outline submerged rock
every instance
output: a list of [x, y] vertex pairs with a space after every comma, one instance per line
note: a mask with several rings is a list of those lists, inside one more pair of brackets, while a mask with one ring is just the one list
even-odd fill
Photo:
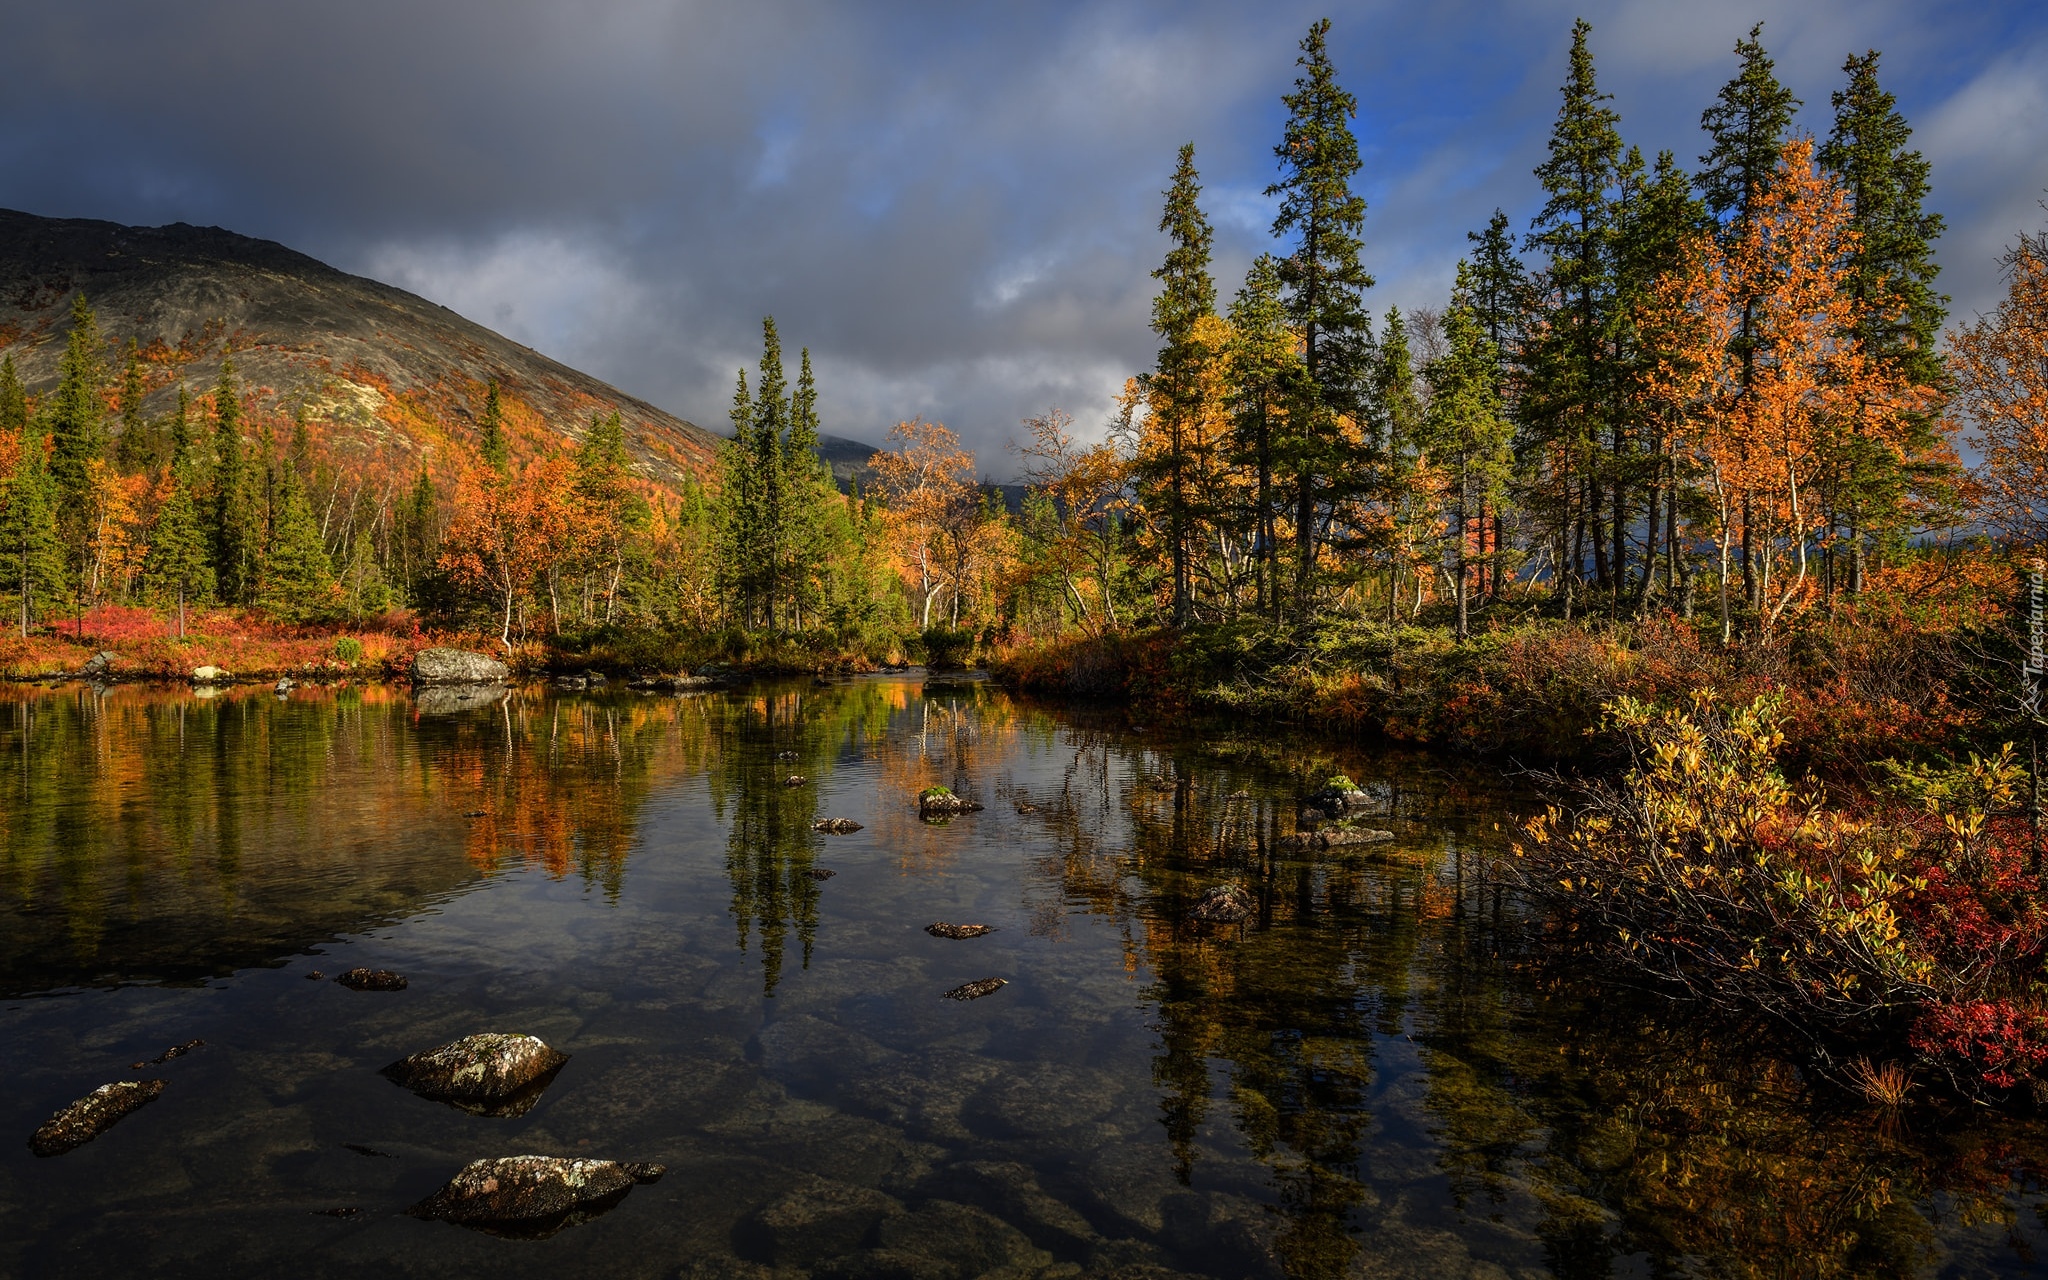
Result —
[[943, 998], [959, 1001], [968, 1001], [982, 998], [1007, 985], [1007, 980], [999, 977], [991, 977], [966, 983], [943, 993]]
[[347, 1219], [362, 1217], [365, 1211], [359, 1206], [340, 1206], [332, 1208], [310, 1211], [316, 1215]]
[[820, 1179], [773, 1199], [742, 1222], [736, 1236], [744, 1255], [777, 1267], [810, 1269], [822, 1260], [845, 1254], [862, 1246], [879, 1222], [904, 1214], [903, 1205], [884, 1193], [868, 1188]]
[[790, 775], [784, 779], [783, 785], [787, 787], [799, 787], [805, 785], [807, 778], [801, 775]]
[[159, 1065], [184, 1055], [199, 1047], [203, 1047], [206, 1042], [202, 1039], [194, 1039], [182, 1044], [173, 1046], [154, 1058], [131, 1064], [131, 1069], [142, 1070], [153, 1065]]
[[406, 989], [409, 985], [407, 977], [388, 970], [360, 967], [349, 970], [333, 980], [337, 983], [355, 991], [397, 991]]
[[303, 976], [308, 980], [323, 980], [326, 976], [322, 970], [314, 969], [309, 971]]
[[958, 940], [970, 939], [984, 935], [994, 931], [994, 927], [981, 924], [955, 924], [944, 922], [936, 922], [926, 927], [925, 932], [936, 937]]
[[1236, 885], [1220, 885], [1207, 890], [1189, 912], [1189, 919], [1203, 922], [1224, 923], [1237, 923], [1249, 917], [1255, 909], [1255, 903], [1246, 891]]
[[152, 1101], [162, 1093], [167, 1083], [159, 1078], [106, 1084], [52, 1115], [29, 1139], [30, 1150], [39, 1158], [62, 1154], [91, 1141], [131, 1112]]
[[1020, 799], [1015, 802], [1015, 811], [1020, 815], [1027, 815], [1039, 813], [1038, 807], [1025, 800]]
[[439, 647], [422, 650], [415, 657], [410, 671], [415, 684], [426, 685], [490, 684], [503, 681], [509, 673], [506, 664], [485, 654], [452, 648]]
[[528, 1155], [474, 1161], [432, 1195], [405, 1210], [411, 1217], [452, 1222], [493, 1234], [540, 1238], [599, 1215], [615, 1206], [638, 1183], [654, 1183], [667, 1171], [662, 1165]]
[[778, 751], [775, 756], [776, 761], [793, 761], [799, 758], [799, 754], [795, 749]]
[[807, 870], [806, 874], [815, 881], [821, 882], [829, 879], [836, 875], [835, 870], [824, 868], [815, 868]]
[[557, 675], [552, 682], [555, 687], [567, 691], [581, 691], [589, 688], [589, 682], [586, 676], [573, 674]]
[[496, 1117], [518, 1116], [528, 1111], [569, 1058], [535, 1037], [516, 1033], [482, 1033], [402, 1059], [382, 1069], [384, 1076], [422, 1096], [477, 1114]]
[[853, 820], [845, 818], [826, 818], [813, 823], [813, 830], [826, 833], [841, 834], [856, 832], [863, 829], [863, 825]]
[[1392, 831], [1338, 825], [1299, 832], [1276, 840], [1276, 848], [1287, 851], [1326, 849], [1349, 845], [1374, 844], [1394, 840]]

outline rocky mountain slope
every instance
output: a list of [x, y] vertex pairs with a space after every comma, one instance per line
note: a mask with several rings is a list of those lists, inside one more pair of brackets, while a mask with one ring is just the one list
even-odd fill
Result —
[[31, 392], [52, 387], [71, 322], [72, 297], [83, 290], [109, 340], [109, 367], [117, 371], [130, 337], [138, 341], [145, 361], [148, 414], [169, 412], [181, 384], [198, 397], [212, 391], [223, 355], [229, 355], [258, 407], [286, 415], [304, 403], [318, 446], [333, 459], [396, 475], [415, 474], [422, 460], [440, 472], [472, 441], [487, 381], [499, 381], [514, 453], [523, 457], [574, 441], [596, 412], [620, 411], [633, 457], [651, 491], [673, 493], [688, 475], [708, 472], [717, 436], [406, 291], [342, 272], [276, 243], [185, 224], [145, 228], [0, 210], [0, 352], [12, 355]]

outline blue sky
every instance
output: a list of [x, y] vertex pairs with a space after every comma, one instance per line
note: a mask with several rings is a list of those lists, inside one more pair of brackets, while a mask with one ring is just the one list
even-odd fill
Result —
[[1592, 22], [1594, 55], [1629, 142], [1692, 163], [1703, 149], [1698, 115], [1733, 69], [1732, 43], [1759, 19], [1781, 76], [1806, 103], [1799, 127], [1824, 135], [1844, 56], [1872, 47], [1934, 167], [1934, 205], [1949, 218], [1941, 282], [1964, 317], [1996, 301], [1998, 252], [2019, 230], [2048, 224], [2048, 5], [1827, 0], [1777, 5], [1628, 0], [1599, 3], [818, 3], [684, 4], [626, 0], [456, 0], [285, 7], [263, 0], [185, 4], [86, 0], [12, 13], [0, 55], [0, 205], [53, 215], [222, 224], [412, 289], [699, 422], [721, 428], [735, 367], [755, 355], [763, 313], [817, 360], [828, 430], [877, 442], [897, 419], [923, 414], [957, 428], [999, 478], [1019, 418], [1057, 404], [1094, 426], [1125, 376], [1146, 367], [1159, 198], [1181, 141], [1196, 143], [1226, 297], [1250, 256], [1267, 248], [1274, 144], [1301, 34], [1327, 13], [1339, 76], [1358, 97], [1373, 309], [1440, 305], [1465, 237], [1499, 206], [1525, 226], [1575, 15]]

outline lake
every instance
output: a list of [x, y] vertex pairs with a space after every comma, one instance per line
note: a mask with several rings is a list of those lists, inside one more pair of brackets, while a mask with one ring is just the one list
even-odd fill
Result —
[[[222, 692], [139, 686], [0, 687], [0, 1131], [0, 1275], [877, 1277], [1167, 1277], [2035, 1275], [2048, 1257], [2041, 1123], [1928, 1103], [1887, 1114], [1808, 1080], [1750, 1027], [1713, 1026], [1556, 958], [1543, 928], [1487, 875], [1533, 790], [1501, 770], [1245, 725], [1148, 726], [1144, 708], [1061, 708], [915, 673], [681, 695], [522, 689], [467, 701], [382, 686]], [[662, 1162], [667, 1176], [547, 1239], [510, 1239], [403, 1214], [471, 1160], [526, 1153]], [[571, 1057], [530, 1111], [491, 1119], [412, 1095], [378, 1074], [392, 1060], [483, 1030], [532, 1033]], [[37, 1159], [25, 1140], [52, 1112], [110, 1080], [165, 1079], [161, 1097], [76, 1151]], [[1287, 852], [1301, 797], [1336, 770], [1358, 780], [1389, 843]], [[1256, 910], [1241, 924], [1190, 921], [1203, 891], [1225, 883], [1248, 890]], [[919, 821], [916, 792], [938, 783], [985, 806], [940, 824]], [[327, 979], [359, 965], [406, 974], [405, 991], [351, 991]], [[927, 934], [937, 921], [994, 926], [965, 941]], [[1008, 984], [971, 1002], [941, 994], [985, 977]], [[130, 1066], [197, 1038], [204, 1047], [142, 1071]], [[828, 816], [864, 824], [851, 835], [813, 831]]]

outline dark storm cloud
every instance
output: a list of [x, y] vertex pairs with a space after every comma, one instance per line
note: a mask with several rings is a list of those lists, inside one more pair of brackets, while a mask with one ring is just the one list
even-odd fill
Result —
[[[10, 15], [0, 82], [0, 204], [67, 216], [218, 223], [411, 288], [707, 425], [721, 426], [734, 368], [757, 350], [759, 316], [775, 313], [788, 341], [812, 347], [832, 431], [877, 440], [896, 419], [924, 413], [959, 428], [997, 474], [1017, 418], [1058, 403], [1093, 425], [1124, 376], [1150, 362], [1148, 315], [1158, 198], [1179, 142], [1195, 140], [1219, 234], [1219, 270], [1226, 297], [1248, 257], [1269, 246], [1271, 150], [1299, 36], [1323, 6], [1090, 3], [1016, 5], [560, 3], [144, 4], [89, 1]], [[1808, 103], [1801, 125], [1822, 133], [1843, 55], [1873, 45], [1935, 165], [1936, 201], [1951, 217], [1943, 280], [1964, 314], [1992, 300], [1997, 246], [2039, 218], [2048, 37], [2029, 7], [1830, 2], [1751, 6], [1643, 1], [1599, 4], [1337, 4], [1333, 52], [1359, 100], [1375, 309], [1440, 302], [1464, 236], [1498, 205], [1526, 223], [1574, 12], [1595, 22], [1594, 50], [1631, 142], [1697, 157], [1699, 111], [1732, 68], [1731, 42], [1759, 17], [1785, 77]]]

